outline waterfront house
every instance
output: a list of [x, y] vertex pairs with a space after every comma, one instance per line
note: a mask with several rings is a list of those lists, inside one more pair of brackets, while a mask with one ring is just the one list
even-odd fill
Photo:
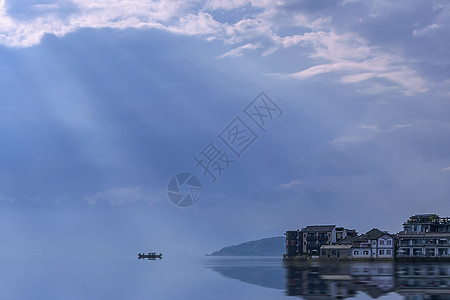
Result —
[[300, 231], [303, 236], [303, 253], [314, 255], [319, 255], [319, 250], [322, 245], [330, 245], [336, 242], [336, 232], [335, 225], [316, 225], [312, 226], [308, 226], [304, 228]]
[[[320, 251], [320, 259], [351, 259], [356, 255], [357, 258], [363, 257], [363, 252], [362, 249], [365, 243], [367, 246], [367, 241], [357, 236], [347, 236], [336, 243], [332, 245], [325, 245], [321, 246]], [[366, 251], [368, 253], [364, 253], [365, 256], [370, 258], [370, 251]], [[368, 250], [367, 248], [364, 250]]]
[[297, 256], [301, 254], [303, 250], [303, 234], [301, 234], [298, 229], [297, 231], [288, 231], [285, 233], [286, 239], [286, 256], [290, 257]]
[[338, 241], [346, 238], [347, 237], [352, 237], [357, 236], [357, 232], [353, 229], [347, 229], [343, 227], [337, 227], [334, 225], [314, 225], [312, 226], [307, 226], [301, 230], [293, 231], [288, 231], [285, 233], [286, 237], [286, 256], [291, 257], [301, 255], [310, 255], [319, 256], [319, 252], [322, 245], [333, 245]]
[[307, 226], [301, 230], [286, 232], [286, 257], [301, 256], [318, 256], [324, 259], [406, 259], [450, 259], [450, 217], [440, 217], [436, 214], [418, 214], [410, 217], [403, 225], [404, 230], [395, 235], [375, 228], [357, 237], [356, 231], [330, 225], [323, 225]]
[[399, 240], [398, 247], [398, 252], [397, 256], [400, 258], [448, 258], [450, 255], [450, 220], [448, 217], [442, 218], [435, 214], [422, 214], [411, 216], [403, 225], [403, 231], [399, 232], [398, 236]]
[[356, 230], [352, 229], [347, 229], [343, 227], [337, 227], [335, 228], [336, 234], [336, 241], [339, 241], [349, 236], [349, 237], [353, 237], [357, 236], [357, 234]]
[[325, 245], [321, 246], [320, 251], [320, 258], [323, 259], [349, 259], [351, 255], [352, 247], [352, 245], [346, 244], [334, 244], [332, 245]]
[[341, 240], [331, 245], [323, 245], [320, 249], [320, 258], [323, 259], [387, 259], [394, 259], [395, 236], [377, 229], [373, 229], [368, 232], [360, 236], [348, 236]]
[[371, 251], [371, 258], [393, 259], [395, 255], [395, 236], [385, 231], [382, 231], [375, 228], [360, 236], [361, 238], [366, 239], [368, 244], [370, 245]]
[[349, 236], [337, 243], [342, 244], [352, 245], [350, 256], [351, 258], [360, 259], [368, 259], [372, 258], [372, 252], [370, 244], [369, 245], [368, 240], [358, 236]]

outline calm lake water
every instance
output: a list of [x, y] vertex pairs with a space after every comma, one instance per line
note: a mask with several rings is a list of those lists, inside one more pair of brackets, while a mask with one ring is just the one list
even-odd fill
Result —
[[415, 299], [450, 299], [450, 264], [396, 264], [387, 262], [379, 263], [301, 263], [284, 265], [280, 258], [266, 257], [199, 257], [195, 258], [167, 257], [161, 260], [139, 260], [134, 257], [124, 259], [111, 260], [61, 259], [37, 261], [23, 259], [2, 261], [0, 273], [0, 299], [7, 299], [300, 299]]

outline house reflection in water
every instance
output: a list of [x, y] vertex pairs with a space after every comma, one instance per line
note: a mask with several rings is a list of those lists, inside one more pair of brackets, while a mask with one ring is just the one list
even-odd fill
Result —
[[397, 264], [396, 271], [397, 269], [396, 288], [396, 292], [405, 296], [405, 299], [411, 300], [422, 299], [450, 299], [450, 263], [434, 263], [422, 264], [414, 263], [412, 264]]
[[304, 262], [297, 264], [286, 264], [287, 278], [287, 294], [291, 296], [301, 296], [306, 299], [341, 299], [353, 297], [360, 291], [363, 291], [374, 298], [393, 291], [395, 286], [394, 281], [394, 262], [381, 262], [373, 263], [367, 262], [329, 263], [321, 262], [309, 264]]
[[290, 296], [299, 296], [305, 299], [342, 299], [354, 297], [361, 292], [366, 294], [372, 298], [376, 298], [391, 293], [396, 293], [408, 300], [431, 300], [450, 299], [450, 263], [428, 264], [415, 263], [411, 264], [388, 262], [360, 262], [334, 263], [319, 261], [321, 262], [291, 262], [285, 264], [286, 272], [286, 293]]

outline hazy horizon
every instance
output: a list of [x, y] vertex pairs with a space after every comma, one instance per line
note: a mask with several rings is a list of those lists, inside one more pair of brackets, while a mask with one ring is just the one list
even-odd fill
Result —
[[[231, 245], [267, 237], [282, 236], [284, 232], [316, 224], [333, 224], [366, 232], [374, 227], [396, 233], [411, 215], [423, 213], [450, 215], [450, 59], [449, 55], [450, 5], [445, 1], [247, 1], [114, 1], [6, 1], [0, 1], [0, 195], [0, 259], [17, 259], [32, 252], [36, 259], [59, 257], [133, 256], [142, 251], [156, 251], [171, 255], [203, 255]], [[194, 174], [202, 184], [202, 196], [192, 207], [180, 208], [169, 201], [167, 191], [171, 177], [184, 172]], [[233, 161], [214, 181], [195, 161], [212, 141]], [[263, 91], [278, 107], [262, 126], [244, 110]], [[226, 135], [243, 123], [250, 129], [233, 153], [224, 142]]]

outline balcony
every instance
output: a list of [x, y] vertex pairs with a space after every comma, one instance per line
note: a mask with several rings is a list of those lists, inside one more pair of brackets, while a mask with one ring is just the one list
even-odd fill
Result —
[[319, 235], [318, 238], [319, 241], [324, 241], [328, 240], [328, 239], [327, 235]]
[[425, 243], [422, 241], [413, 241], [412, 246], [425, 246]]
[[315, 241], [317, 239], [317, 235], [313, 234], [308, 234], [306, 240], [309, 241]]
[[399, 242], [399, 246], [411, 246], [412, 244], [411, 245], [411, 240], [400, 240]]
[[425, 254], [424, 254], [421, 252], [416, 252], [415, 254], [411, 255], [410, 256], [408, 252], [398, 252], [397, 255], [397, 257], [410, 257], [414, 258], [415, 257], [420, 258], [443, 257], [450, 257], [450, 253], [446, 253], [438, 252], [436, 256], [435, 253], [436, 252], [428, 252]]

